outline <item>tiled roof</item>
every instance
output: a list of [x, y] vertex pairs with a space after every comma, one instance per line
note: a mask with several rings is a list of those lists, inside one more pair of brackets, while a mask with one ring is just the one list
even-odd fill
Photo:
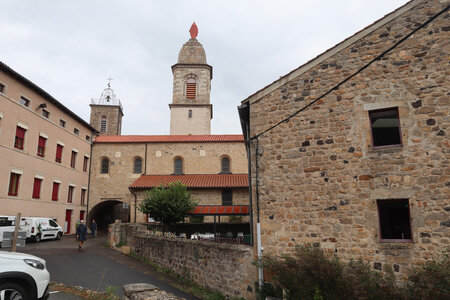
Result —
[[236, 134], [234, 135], [129, 135], [107, 136], [99, 136], [95, 139], [94, 143], [172, 143], [195, 142], [244, 142], [244, 137], [240, 134]]
[[162, 185], [168, 185], [169, 183], [178, 181], [190, 188], [241, 188], [248, 187], [248, 174], [196, 174], [194, 175], [143, 175], [130, 185], [130, 189], [147, 189]]
[[222, 206], [212, 205], [210, 206], [206, 205], [200, 205], [196, 207], [192, 211], [187, 214], [192, 215], [249, 215], [249, 206], [247, 205]]

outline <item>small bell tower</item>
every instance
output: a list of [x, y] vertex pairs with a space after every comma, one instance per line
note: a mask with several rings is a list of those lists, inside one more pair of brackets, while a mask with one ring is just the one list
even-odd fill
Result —
[[98, 131], [100, 135], [121, 135], [122, 117], [124, 116], [122, 106], [120, 100], [116, 98], [116, 96], [113, 91], [110, 84], [112, 78], [107, 78], [108, 82], [107, 87], [103, 91], [99, 99], [91, 99], [91, 104], [90, 125]]
[[179, 53], [178, 62], [172, 66], [173, 78], [173, 98], [172, 102], [169, 106], [171, 111], [170, 132], [171, 135], [209, 135], [211, 131], [212, 107], [210, 103], [210, 96], [212, 73], [212, 67], [207, 64], [205, 51], [201, 43], [197, 41], [198, 29], [194, 21], [189, 31], [191, 38], [184, 44]]

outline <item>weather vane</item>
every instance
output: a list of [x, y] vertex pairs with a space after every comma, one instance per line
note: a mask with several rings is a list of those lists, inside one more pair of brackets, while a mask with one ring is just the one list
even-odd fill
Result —
[[110, 77], [112, 76], [108, 77], [110, 78], [107, 78], [108, 83], [108, 87], [110, 87], [110, 82], [114, 79]]

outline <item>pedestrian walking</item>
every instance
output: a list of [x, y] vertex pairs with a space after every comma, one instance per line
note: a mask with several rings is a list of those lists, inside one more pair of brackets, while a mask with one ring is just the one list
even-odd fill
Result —
[[96, 219], [93, 219], [90, 226], [91, 234], [92, 237], [95, 237], [96, 235], [96, 233], [98, 226], [95, 220]]
[[80, 220], [80, 223], [76, 230], [76, 237], [79, 243], [78, 249], [81, 250], [82, 250], [82, 245], [85, 240], [86, 242], [87, 236], [87, 228], [83, 220]]

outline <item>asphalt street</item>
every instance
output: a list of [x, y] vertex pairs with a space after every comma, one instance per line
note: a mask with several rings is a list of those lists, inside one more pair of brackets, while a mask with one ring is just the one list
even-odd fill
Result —
[[[174, 279], [163, 273], [157, 272], [145, 264], [131, 257], [121, 254], [121, 252], [106, 247], [107, 236], [100, 236], [89, 240], [85, 242], [83, 250], [79, 252], [77, 242], [73, 236], [65, 236], [59, 241], [51, 240], [38, 243], [27, 243], [24, 248], [18, 248], [17, 251], [31, 254], [42, 258], [46, 260], [48, 269], [51, 277], [51, 281], [57, 282], [69, 286], [80, 286], [91, 290], [104, 291], [109, 287], [115, 289], [115, 294], [122, 296], [122, 286], [129, 283], [149, 283], [154, 285], [167, 292], [183, 298], [195, 300], [200, 298], [190, 295], [172, 286]], [[50, 299], [70, 299], [63, 293], [55, 293], [51, 295]]]

